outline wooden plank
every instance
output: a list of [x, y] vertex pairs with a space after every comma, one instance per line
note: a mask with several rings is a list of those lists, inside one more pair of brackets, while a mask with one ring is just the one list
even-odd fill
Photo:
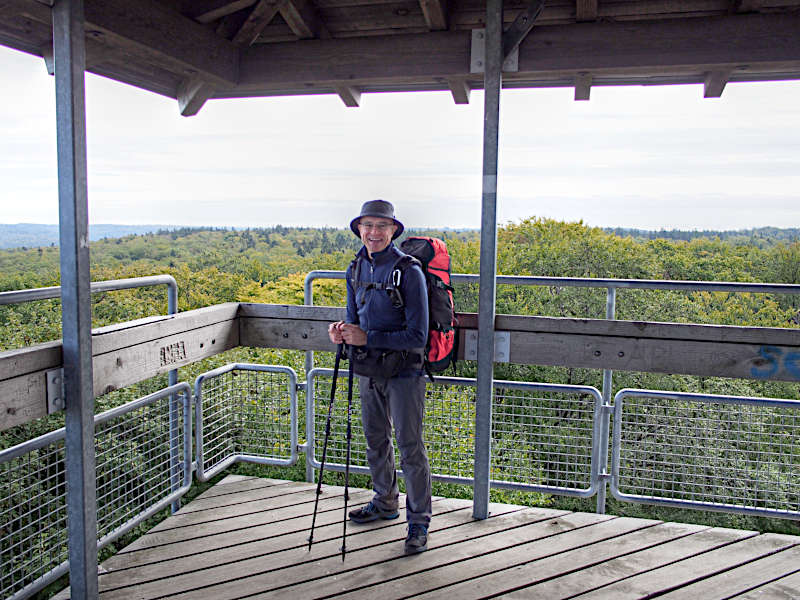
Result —
[[259, 0], [252, 10], [243, 24], [233, 37], [231, 42], [243, 46], [250, 46], [258, 37], [266, 25], [273, 19], [280, 9], [282, 4], [281, 0]]
[[510, 338], [511, 347], [510, 362], [520, 364], [532, 364], [647, 372], [673, 373], [762, 380], [800, 381], [800, 356], [797, 346], [749, 345], [745, 344], [656, 339], [640, 339], [576, 335], [542, 334], [527, 334], [512, 332]]
[[[800, 548], [796, 544], [800, 544], [800, 538], [792, 536], [786, 541], [795, 545], [760, 559], [720, 574], [686, 586], [661, 596], [665, 600], [675, 600], [688, 597], [699, 598], [706, 600], [723, 600], [740, 594], [784, 576], [796, 572], [800, 569]], [[776, 534], [766, 534], [762, 537], [774, 538]], [[800, 597], [800, 586], [793, 591]]]
[[[534, 544], [532, 553], [525, 546], [505, 548], [486, 556], [477, 556], [428, 570], [425, 578], [414, 577], [412, 573], [399, 580], [395, 580], [360, 590], [360, 592], [395, 597], [398, 590], [408, 590], [416, 598], [478, 598], [503, 592], [532, 580], [536, 577], [545, 578], [581, 568], [588, 564], [597, 563], [619, 554], [687, 535], [693, 531], [692, 526], [675, 526], [671, 524], [659, 524], [603, 541], [587, 540], [588, 546], [577, 540], [573, 549], [562, 550], [560, 539], [556, 538], [553, 548], [557, 553], [551, 555], [542, 543]], [[351, 592], [342, 598], [357, 598], [357, 592]], [[533, 597], [549, 598], [557, 596], [528, 596]]]
[[[178, 597], [196, 597], [199, 592], [209, 598], [220, 598], [217, 583], [224, 582], [230, 589], [239, 586], [239, 596], [245, 588], [238, 584], [254, 573], [265, 574], [272, 582], [285, 581], [284, 570], [288, 566], [308, 574], [314, 571], [313, 565], [319, 561], [336, 557], [342, 565], [341, 552], [342, 514], [340, 503], [339, 510], [330, 511], [334, 520], [322, 525], [310, 552], [307, 545], [308, 530], [269, 539], [246, 548], [233, 549], [235, 560], [229, 563], [219, 553], [214, 557], [218, 560], [225, 560], [226, 564], [213, 564], [190, 573], [173, 574], [166, 579], [138, 584], [132, 579], [129, 585], [111, 590], [103, 586], [104, 598], [153, 598], [163, 596], [165, 592]], [[353, 556], [370, 553], [375, 546], [396, 545], [404, 538], [405, 524], [401, 519], [390, 521], [380, 520], [357, 527], [349, 526], [347, 533], [348, 561]], [[454, 525], [469, 519], [470, 502], [466, 501], [444, 500], [436, 503], [443, 512], [434, 518], [443, 526]], [[310, 516], [306, 516], [305, 526], [310, 527]], [[148, 575], [150, 566], [142, 569], [143, 574]], [[210, 585], [208, 592], [197, 591]], [[231, 590], [234, 598], [237, 591]]]
[[[701, 556], [705, 552], [721, 547], [743, 538], [755, 536], [757, 532], [741, 532], [741, 536], [737, 536], [732, 530], [711, 529], [700, 526], [692, 526], [693, 534], [631, 553], [620, 552], [619, 557], [578, 570], [572, 569], [579, 565], [571, 553], [563, 554], [563, 559], [571, 566], [563, 571], [568, 574], [548, 579], [545, 572], [534, 573], [525, 568], [516, 569], [506, 572], [509, 580], [518, 582], [529, 581], [539, 582], [504, 594], [503, 598], [518, 598], [536, 596], [547, 598], [563, 598], [584, 593], [637, 574], [642, 573], [691, 556]], [[485, 589], [482, 578], [475, 583]], [[459, 588], [453, 586], [452, 591], [457, 594]], [[629, 535], [621, 540], [625, 543]]]
[[37, 373], [32, 373], [0, 381], [0, 431], [43, 417], [47, 415], [46, 384], [45, 370]]
[[691, 557], [654, 570], [627, 578], [618, 582], [579, 596], [583, 600], [597, 600], [601, 599], [618, 600], [637, 598], [647, 595], [656, 595], [703, 578], [709, 577], [793, 545], [797, 541], [791, 537], [771, 534], [748, 538], [743, 540], [703, 554], [699, 557]]
[[[391, 583], [398, 587], [409, 587], [415, 598], [458, 598], [462, 600], [484, 597], [520, 588], [519, 596], [530, 598], [562, 598], [566, 595], [540, 595], [539, 586], [525, 587], [540, 581], [548, 581], [567, 573], [584, 573], [583, 569], [600, 566], [622, 556], [683, 539], [707, 528], [694, 525], [663, 523], [586, 545], [580, 544], [556, 554], [517, 552], [510, 548], [485, 557], [477, 557], [431, 571], [425, 581], [410, 579]], [[381, 594], [390, 584], [369, 588], [370, 593]]]
[[736, 596], [736, 600], [797, 600], [800, 589], [800, 569], [793, 574], [781, 578], [741, 595]]
[[181, 334], [165, 337], [131, 347], [95, 356], [93, 363], [95, 394], [101, 395], [146, 379], [215, 355], [239, 346], [239, 332], [232, 322], [225, 322], [197, 329]]
[[444, 30], [448, 28], [447, 15], [447, 4], [446, 0], [418, 0], [427, 25], [430, 30]]
[[[416, 596], [416, 584], [428, 589], [436, 586], [436, 568], [452, 565], [460, 578], [469, 571], [459, 569], [468, 561], [481, 571], [491, 570], [496, 561], [513, 560], [523, 556], [529, 559], [557, 554], [571, 548], [583, 546], [655, 525], [657, 521], [623, 518], [600, 520], [602, 515], [575, 514], [502, 531], [475, 539], [470, 534], [484, 527], [483, 522], [476, 521], [439, 534], [430, 534], [428, 551], [416, 560], [375, 550], [369, 558], [369, 568], [361, 567], [358, 571], [342, 577], [343, 566], [330, 560], [316, 562], [317, 578], [306, 572], [303, 582], [291, 586], [291, 592], [298, 597], [318, 597], [324, 593], [330, 594], [350, 592], [351, 596], [362, 597], [371, 586], [406, 575], [403, 581], [392, 581], [395, 598], [401, 590], [404, 595]], [[261, 600], [283, 596], [287, 590], [274, 589], [257, 593], [252, 597]], [[259, 591], [260, 583], [241, 581], [251, 593]], [[418, 577], [421, 570], [425, 571], [425, 577]], [[564, 522], [571, 524], [564, 528]], [[407, 585], [413, 588], [407, 591]]]
[[170, 10], [153, 0], [140, 0], [133, 2], [126, 0], [87, 0], [85, 4], [85, 15], [87, 27], [92, 29], [95, 37], [101, 36], [114, 46], [122, 47], [133, 54], [168, 64], [186, 77], [197, 76], [222, 86], [235, 84], [238, 78], [238, 49], [227, 41], [215, 35], [213, 31], [194, 21]]
[[[236, 317], [238, 306], [236, 302], [171, 316], [150, 318], [93, 330], [93, 368], [94, 392], [98, 396], [233, 348], [239, 346], [239, 332]], [[55, 342], [27, 348], [0, 353], [0, 431], [46, 415], [46, 370], [61, 368], [61, 342]]]
[[[237, 531], [235, 536], [219, 536], [200, 538], [188, 542], [126, 554], [114, 561], [110, 559], [102, 564], [105, 572], [100, 577], [101, 590], [110, 590], [135, 586], [139, 597], [158, 595], [158, 590], [164, 588], [164, 579], [181, 578], [168, 584], [171, 591], [189, 588], [193, 586], [197, 571], [211, 569], [226, 571], [225, 567], [235, 569], [234, 563], [250, 560], [251, 565], [261, 559], [266, 560], [278, 548], [280, 553], [292, 550], [295, 557], [302, 558], [308, 557], [307, 542], [312, 516], [306, 512], [302, 515]], [[343, 510], [342, 497], [321, 499], [315, 527], [315, 543], [323, 543], [329, 540], [341, 542]], [[371, 491], [361, 490], [354, 493], [353, 501], [363, 503], [369, 499]], [[383, 520], [364, 532], [390, 525]], [[287, 559], [283, 556], [274, 558], [274, 563], [279, 564]], [[288, 514], [292, 507], [281, 509], [283, 514]], [[128, 594], [134, 590], [127, 589]]]

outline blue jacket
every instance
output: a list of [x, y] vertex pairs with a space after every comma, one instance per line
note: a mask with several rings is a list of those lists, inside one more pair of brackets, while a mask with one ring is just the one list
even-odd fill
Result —
[[[367, 348], [386, 350], [411, 350], [423, 354], [428, 334], [428, 304], [426, 283], [421, 268], [417, 265], [404, 269], [400, 287], [404, 302], [404, 308], [394, 308], [388, 293], [384, 290], [359, 286], [354, 290], [352, 283], [352, 264], [346, 272], [347, 290], [347, 322], [357, 324], [367, 333]], [[386, 249], [374, 255], [371, 261], [363, 245], [357, 256], [362, 261], [358, 279], [363, 282], [386, 283], [390, 281], [393, 264], [404, 254], [391, 243]]]

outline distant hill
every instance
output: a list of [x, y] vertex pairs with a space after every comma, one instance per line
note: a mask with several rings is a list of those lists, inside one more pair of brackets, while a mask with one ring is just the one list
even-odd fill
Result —
[[736, 244], [755, 244], [759, 246], [769, 245], [783, 242], [792, 243], [800, 240], [800, 228], [789, 228], [764, 227], [751, 229], [718, 231], [714, 230], [662, 230], [656, 231], [626, 228], [603, 228], [605, 232], [613, 234], [619, 237], [631, 237], [641, 239], [657, 239], [680, 240], [688, 241], [699, 238], [716, 238]]
[[[54, 224], [39, 224], [21, 223], [19, 224], [0, 224], [0, 249], [5, 249], [23, 247], [35, 247], [55, 245], [59, 245], [59, 226]], [[157, 225], [130, 225], [96, 224], [89, 227], [90, 241], [94, 241], [105, 238], [116, 238], [134, 234], [138, 235], [162, 230], [175, 230], [177, 226]]]

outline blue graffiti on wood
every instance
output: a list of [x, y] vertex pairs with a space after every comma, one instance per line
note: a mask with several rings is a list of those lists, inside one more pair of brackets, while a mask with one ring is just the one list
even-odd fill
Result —
[[794, 379], [800, 380], [800, 352], [793, 352], [785, 353], [781, 348], [766, 345], [760, 347], [758, 353], [761, 358], [756, 361], [759, 366], [755, 366], [751, 368], [751, 376], [758, 379], [768, 379], [774, 377], [782, 368]]

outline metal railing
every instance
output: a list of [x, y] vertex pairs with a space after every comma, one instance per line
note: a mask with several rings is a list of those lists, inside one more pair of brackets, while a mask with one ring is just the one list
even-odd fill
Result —
[[[503, 381], [494, 381], [492, 429], [492, 487], [584, 497], [594, 496], [598, 485], [599, 438], [596, 429], [602, 402], [600, 392], [594, 387]], [[472, 484], [474, 479], [472, 455], [474, 451], [476, 379], [437, 377], [435, 383], [427, 385], [424, 435], [433, 479], [449, 483]], [[320, 464], [316, 457], [321, 454], [330, 395], [332, 369], [314, 369], [309, 373], [306, 402], [307, 464], [319, 469]], [[333, 412], [326, 464], [331, 470], [345, 470], [346, 385], [339, 386]], [[353, 429], [350, 471], [369, 474], [366, 459], [366, 445], [360, 420], [360, 403], [353, 402]], [[353, 390], [354, 400], [358, 398], [358, 387]]]
[[295, 371], [288, 367], [234, 363], [200, 375], [195, 382], [197, 480], [204, 481], [238, 461], [287, 466], [295, 463], [298, 457], [297, 390], [297, 379]]
[[[771, 293], [800, 295], [800, 285], [790, 284], [657, 280], [598, 278], [583, 278], [497, 275], [495, 281], [499, 285], [516, 285], [529, 286], [595, 288], [606, 289], [605, 319], [610, 320], [616, 319], [617, 289], [665, 290], [689, 292], [694, 291], [748, 293]], [[304, 304], [313, 306], [313, 282], [318, 279], [345, 279], [345, 271], [317, 270], [308, 273], [304, 281]], [[613, 370], [603, 369], [602, 396], [603, 404], [610, 407], [611, 401]], [[604, 512], [606, 501], [606, 484], [609, 477], [602, 477], [597, 493], [597, 512]], [[480, 283], [480, 276], [476, 274], [454, 274], [450, 275], [452, 284]], [[305, 361], [306, 374], [314, 368], [313, 351], [307, 351]], [[607, 445], [600, 448], [599, 464], [606, 465], [608, 460]], [[608, 439], [608, 420], [603, 420], [599, 426], [605, 430], [599, 432], [604, 439]]]
[[[105, 546], [157, 512], [169, 506], [187, 491], [191, 484], [191, 387], [182, 382], [93, 417], [95, 430], [98, 549]], [[64, 450], [65, 428], [57, 430], [0, 452], [0, 596], [17, 600], [28, 597], [68, 571], [66, 474]], [[183, 401], [176, 405], [170, 398], [181, 396]]]
[[[111, 291], [163, 285], [167, 285], [168, 314], [176, 314], [178, 307], [178, 290], [176, 280], [171, 275], [157, 275], [123, 279], [92, 282], [90, 286], [92, 294]], [[0, 305], [7, 305], [61, 297], [61, 286], [48, 287], [0, 292]]]
[[614, 497], [624, 501], [738, 513], [759, 516], [800, 519], [800, 400], [789, 400], [623, 389], [615, 395], [611, 490]]
[[[616, 395], [613, 405], [605, 402], [596, 387], [495, 381], [492, 412], [492, 487], [588, 498], [599, 493], [607, 480], [618, 500], [800, 520], [800, 401], [624, 389]], [[312, 369], [304, 386], [289, 367], [235, 363], [202, 374], [195, 380], [195, 449], [198, 480], [206, 480], [237, 461], [279, 465], [295, 465], [302, 450], [309, 468], [318, 468], [333, 369]], [[192, 484], [191, 387], [185, 382], [95, 416], [99, 549], [179, 498]], [[31, 595], [67, 571], [67, 527], [63, 429], [0, 452], [0, 595], [17, 600]], [[474, 484], [475, 379], [441, 377], [427, 387], [425, 438], [434, 479], [448, 483]], [[344, 385], [336, 392], [327, 465], [332, 471], [345, 469], [346, 392]], [[351, 471], [367, 474], [365, 441], [360, 426], [360, 402], [354, 402]], [[298, 445], [298, 389], [306, 389], [306, 444]], [[609, 444], [612, 457], [611, 474], [604, 473]], [[609, 440], [609, 419], [614, 413], [613, 440]], [[168, 402], [171, 396], [182, 396], [181, 404]]]

